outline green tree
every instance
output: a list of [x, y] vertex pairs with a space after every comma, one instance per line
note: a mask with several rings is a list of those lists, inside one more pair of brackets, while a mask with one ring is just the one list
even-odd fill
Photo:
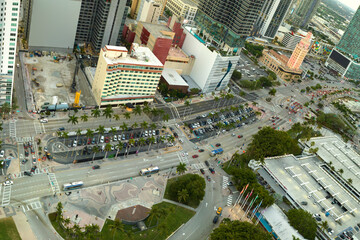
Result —
[[123, 124], [119, 127], [121, 128], [123, 132], [128, 130], [128, 126], [124, 121]]
[[120, 152], [123, 148], [123, 144], [120, 140], [116, 145], [117, 146], [115, 146], [117, 150], [115, 158], [118, 156], [119, 150]]
[[316, 221], [309, 212], [306, 211], [302, 209], [292, 209], [287, 212], [287, 216], [289, 220], [291, 226], [295, 228], [303, 237], [310, 240], [314, 240], [315, 238], [316, 233], [317, 229], [317, 225]]
[[180, 175], [186, 172], [187, 168], [186, 167], [186, 163], [179, 163], [178, 167], [177, 165], [177, 171], [179, 175], [180, 173]]
[[109, 151], [111, 151], [112, 145], [109, 143], [108, 142], [105, 146], [105, 149], [104, 149], [106, 153], [105, 154], [104, 158], [106, 158]]
[[123, 223], [119, 221], [120, 220], [116, 218], [114, 222], [113, 223], [109, 225], [110, 229], [112, 229], [113, 240], [115, 238], [115, 234], [117, 231], [124, 232], [124, 225]]
[[276, 89], [274, 88], [272, 88], [269, 92], [270, 95], [275, 96], [276, 92]]
[[125, 119], [129, 120], [131, 118], [131, 114], [129, 112], [125, 112], [124, 115]]
[[148, 123], [146, 121], [142, 121], [144, 122], [140, 123], [141, 128], [144, 130], [148, 128]]
[[133, 110], [134, 114], [137, 115], [141, 115], [142, 111], [141, 107], [139, 106], [141, 105], [136, 105], [136, 106]]
[[85, 114], [80, 117], [83, 122], [87, 122], [89, 117]]
[[113, 110], [111, 105], [108, 105], [103, 111], [103, 116], [105, 116], [107, 118], [111, 118], [114, 111]]
[[120, 116], [118, 114], [114, 114], [113, 117], [115, 121], [119, 121], [120, 120]]
[[211, 234], [210, 237], [211, 240], [222, 240], [226, 239], [233, 240], [237, 239], [246, 240], [252, 240], [256, 239], [267, 240], [271, 240], [272, 236], [266, 231], [262, 230], [260, 226], [247, 222], [241, 222], [238, 220], [234, 220], [236, 221], [226, 221], [221, 223], [218, 228], [215, 228]]
[[100, 117], [101, 113], [102, 112], [98, 109], [95, 109], [91, 110], [91, 115], [96, 118]]
[[96, 145], [92, 148], [93, 153], [93, 157], [92, 160], [93, 162], [96, 154], [96, 153], [100, 152], [100, 148]]
[[67, 122], [70, 123], [70, 122], [74, 125], [78, 123], [78, 117], [74, 115], [73, 116], [69, 116], [69, 118]]
[[322, 221], [319, 225], [324, 232], [329, 228], [328, 222], [326, 221]]
[[56, 208], [56, 214], [57, 212], [56, 217], [56, 221], [59, 222], [61, 221], [63, 214], [62, 216], [63, 210], [63, 206], [61, 202], [59, 201]]
[[149, 226], [153, 226], [151, 225], [153, 220], [155, 219], [156, 221], [164, 217], [165, 215], [166, 217], [166, 210], [163, 208], [159, 207], [159, 205], [155, 205], [157, 204], [153, 205], [149, 213]]
[[68, 134], [70, 133], [64, 131], [62, 132], [62, 136], [64, 139], [64, 143], [65, 145], [65, 140], [70, 137], [69, 136]]
[[181, 203], [186, 202], [189, 196], [187, 189], [183, 189], [179, 191], [178, 192], [178, 202]]
[[96, 130], [98, 134], [98, 143], [100, 139], [100, 136], [104, 134], [105, 130], [105, 127], [101, 125], [99, 125], [99, 126]]
[[169, 114], [164, 114], [162, 118], [162, 119], [164, 122], [168, 122], [170, 118]]
[[236, 81], [241, 80], [242, 76], [241, 72], [240, 72], [236, 70], [235, 70], [232, 75], [231, 78], [235, 80]]
[[201, 92], [201, 90], [197, 88], [191, 88], [190, 90], [190, 94], [194, 95], [195, 94], [199, 94], [197, 93]]
[[85, 130], [87, 131], [86, 134], [87, 137], [90, 138], [94, 136], [94, 134], [93, 130], [89, 129]]

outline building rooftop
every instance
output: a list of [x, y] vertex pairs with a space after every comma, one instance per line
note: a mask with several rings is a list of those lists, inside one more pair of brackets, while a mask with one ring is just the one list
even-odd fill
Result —
[[127, 222], [136, 222], [144, 220], [148, 215], [149, 217], [149, 213], [151, 209], [145, 207], [141, 205], [138, 205], [119, 210], [116, 215], [116, 219], [120, 220], [121, 221], [123, 220]]
[[190, 0], [179, 0], [181, 1], [185, 4], [189, 5], [193, 7], [198, 7], [198, 6], [194, 1]]
[[177, 47], [171, 47], [168, 53], [168, 57], [173, 58], [188, 58], [188, 55], [183, 52], [181, 48]]
[[120, 63], [132, 65], [143, 65], [154, 66], [163, 67], [163, 65], [153, 53], [150, 49], [146, 47], [142, 47], [137, 44], [133, 44], [133, 50], [131, 54], [126, 54], [126, 57], [116, 57], [112, 58], [106, 57], [106, 51], [119, 51], [123, 52], [128, 50], [124, 47], [119, 47], [106, 45], [104, 48], [104, 57], [108, 65], [109, 64], [116, 64]]
[[169, 85], [178, 86], [189, 86], [179, 74], [173, 69], [167, 68], [163, 70], [162, 75], [162, 76], [166, 81]]
[[162, 38], [173, 39], [174, 34], [175, 34], [170, 28], [165, 25], [161, 24], [155, 24], [144, 22], [138, 22], [141, 23], [146, 29], [146, 30], [150, 32], [150, 34], [154, 36], [156, 38]]
[[273, 58], [281, 62], [281, 66], [282, 70], [288, 72], [297, 74], [301, 74], [302, 72], [302, 70], [290, 69], [291, 68], [287, 67], [287, 63], [289, 60], [289, 59], [286, 55], [278, 53], [277, 51], [270, 49], [272, 50], [263, 50], [266, 52]]

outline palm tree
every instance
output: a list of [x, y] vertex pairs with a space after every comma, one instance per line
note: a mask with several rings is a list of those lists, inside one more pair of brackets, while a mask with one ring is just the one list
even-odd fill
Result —
[[70, 123], [70, 122], [74, 125], [78, 123], [78, 117], [74, 115], [73, 116], [69, 116], [69, 118], [67, 122]]
[[146, 121], [142, 121], [144, 122], [140, 123], [140, 126], [142, 127], [142, 131], [143, 130], [148, 128], [148, 123]]
[[338, 172], [342, 175], [344, 171], [343, 169], [339, 169]]
[[189, 194], [186, 188], [183, 189], [179, 191], [178, 192], [177, 194], [178, 198], [178, 202], [181, 203], [186, 203], [187, 200], [189, 196]]
[[118, 114], [114, 114], [113, 117], [116, 121], [119, 121], [120, 120], [120, 116]]
[[111, 118], [114, 111], [113, 110], [111, 105], [108, 105], [103, 111], [103, 116], [105, 116], [107, 118]]
[[134, 145], [135, 141], [134, 139], [129, 139], [128, 143], [127, 154], [128, 156], [130, 151], [130, 150], [133, 145]]
[[179, 164], [176, 169], [177, 169], [178, 174], [180, 175], [186, 172], [187, 168], [186, 169], [186, 164], [184, 163], [179, 163]]
[[158, 126], [154, 123], [151, 123], [149, 127], [150, 127], [151, 130], [155, 130], [157, 127]]
[[166, 214], [166, 209], [158, 207], [160, 206], [158, 205], [153, 205], [149, 213], [149, 226], [150, 228], [153, 219], [155, 218], [157, 220], [165, 216]]
[[105, 158], [106, 158], [109, 151], [111, 151], [111, 149], [112, 145], [109, 143], [108, 142], [105, 146], [105, 149], [104, 150], [106, 151], [104, 159]]
[[60, 222], [61, 219], [62, 221], [62, 214], [63, 206], [61, 202], [62, 201], [59, 201], [56, 207], [56, 213], [57, 213], [56, 217], [56, 221], [59, 222]]
[[129, 112], [125, 112], [124, 115], [125, 119], [129, 120], [131, 118], [131, 114]]
[[144, 106], [142, 111], [146, 114], [149, 114], [151, 112], [151, 108], [147, 105], [145, 106]]
[[62, 137], [62, 131], [57, 131], [56, 133], [58, 137], [58, 138]]
[[115, 146], [117, 150], [115, 158], [118, 156], [118, 152], [122, 150], [123, 148], [123, 144], [120, 140], [116, 145], [117, 146]]
[[93, 162], [96, 154], [96, 153], [100, 152], [100, 150], [99, 146], [96, 145], [92, 148], [93, 154], [94, 152], [92, 160]]
[[159, 146], [161, 142], [162, 144], [165, 140], [165, 136], [161, 136], [160, 135], [159, 140], [157, 143], [158, 146], [157, 151], [159, 150]]
[[149, 139], [148, 137], [149, 142], [148, 153], [150, 149], [153, 142], [155, 142], [155, 139], [152, 135]]
[[124, 121], [123, 124], [119, 127], [121, 128], [123, 132], [128, 130], [128, 126]]
[[70, 136], [68, 134], [70, 133], [67, 132], [62, 132], [62, 136], [64, 139], [64, 145], [65, 143], [65, 139], [66, 139]]
[[137, 115], [141, 115], [142, 111], [141, 107], [139, 106], [141, 105], [136, 105], [136, 106], [133, 110], [134, 114]]
[[85, 114], [80, 117], [83, 122], [87, 122], [89, 117]]
[[96, 118], [99, 117], [100, 117], [101, 113], [102, 112], [98, 109], [94, 109], [91, 111], [91, 115]]
[[213, 108], [215, 106], [218, 101], [219, 103], [220, 98], [216, 96], [215, 95], [214, 102]]
[[82, 233], [81, 228], [78, 224], [74, 224], [73, 228], [73, 232], [74, 232], [76, 238], [78, 239], [82, 239], [83, 231]]
[[113, 240], [115, 236], [115, 234], [117, 231], [124, 232], [124, 225], [123, 223], [118, 220], [120, 219], [115, 219], [115, 221], [111, 224], [109, 226], [111, 230], [112, 228]]
[[112, 127], [111, 128], [109, 131], [112, 135], [115, 135], [117, 131], [116, 128]]
[[324, 231], [328, 229], [329, 227], [328, 222], [326, 221], [322, 221], [319, 225], [322, 230]]
[[144, 145], [146, 141], [142, 136], [139, 140], [139, 146], [137, 151], [139, 151], [140, 147]]
[[86, 134], [87, 138], [89, 138], [93, 137], [94, 133], [93, 130], [89, 129], [85, 130], [87, 131]]
[[167, 140], [169, 143], [173, 143], [175, 141], [175, 137], [172, 135], [170, 135], [167, 139]]
[[164, 114], [162, 118], [164, 120], [162, 121], [168, 122], [170, 118], [169, 114]]
[[98, 143], [100, 139], [100, 136], [104, 134], [105, 130], [105, 127], [101, 125], [99, 125], [99, 126], [96, 130], [98, 133], [99, 135], [98, 138], [99, 136]]

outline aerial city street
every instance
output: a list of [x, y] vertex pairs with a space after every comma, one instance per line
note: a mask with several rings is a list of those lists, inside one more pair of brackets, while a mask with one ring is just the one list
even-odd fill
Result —
[[360, 0], [127, 0], [78, 0], [1, 0], [1, 17], [0, 113], [2, 119], [0, 123], [0, 239], [24, 240], [91, 239], [249, 240], [258, 239], [360, 239], [360, 62]]

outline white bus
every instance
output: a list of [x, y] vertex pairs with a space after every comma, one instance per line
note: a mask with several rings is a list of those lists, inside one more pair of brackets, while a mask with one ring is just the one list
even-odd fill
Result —
[[139, 175], [143, 176], [146, 175], [157, 173], [160, 171], [159, 167], [155, 166], [156, 167], [151, 167], [143, 169], [140, 170]]
[[81, 181], [77, 182], [76, 182], [65, 184], [63, 185], [63, 189], [66, 190], [70, 190], [77, 189], [83, 186], [83, 182]]

